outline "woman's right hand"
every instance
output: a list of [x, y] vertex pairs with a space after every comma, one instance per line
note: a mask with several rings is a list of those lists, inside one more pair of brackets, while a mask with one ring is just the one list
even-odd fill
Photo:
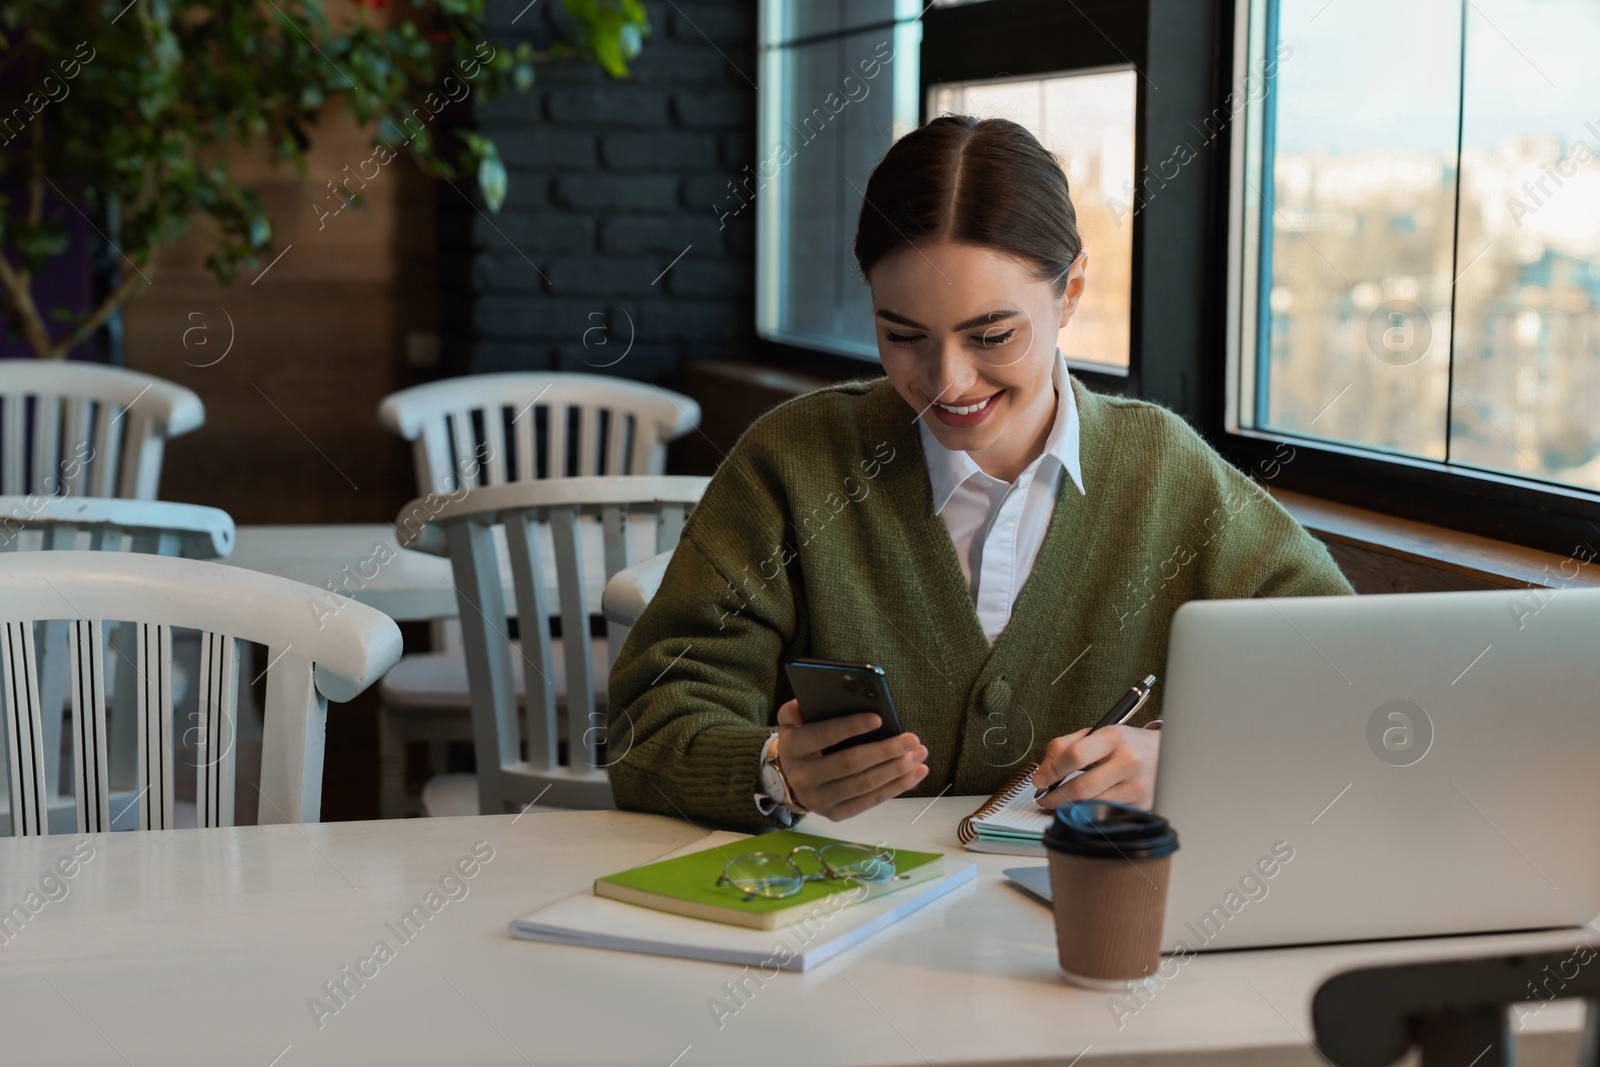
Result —
[[806, 724], [801, 717], [797, 698], [779, 707], [777, 751], [792, 797], [806, 809], [836, 821], [854, 816], [914, 787], [927, 776], [927, 748], [909, 731], [885, 740], [863, 743], [823, 756], [822, 750], [849, 738], [878, 729], [881, 720], [876, 713], [866, 712]]

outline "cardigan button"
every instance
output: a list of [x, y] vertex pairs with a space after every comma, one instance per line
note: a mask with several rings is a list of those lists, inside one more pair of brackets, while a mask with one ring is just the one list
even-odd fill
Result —
[[1009, 684], [1001, 677], [987, 684], [980, 695], [980, 705], [985, 715], [1004, 715], [1008, 711], [1011, 697], [1011, 690]]

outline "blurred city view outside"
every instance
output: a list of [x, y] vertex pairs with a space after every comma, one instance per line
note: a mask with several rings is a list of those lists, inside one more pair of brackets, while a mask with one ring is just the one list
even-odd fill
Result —
[[1132, 223], [1127, 203], [1134, 176], [1137, 73], [1129, 68], [1037, 78], [1015, 78], [969, 83], [945, 83], [929, 91], [928, 118], [947, 113], [1011, 119], [1031, 131], [1062, 163], [1087, 257], [1085, 292], [1071, 321], [1060, 331], [1057, 342], [1066, 359], [1112, 372], [1126, 371], [1129, 363], [1132, 277]]
[[[1257, 329], [1254, 366], [1241, 367], [1240, 425], [1325, 439], [1600, 491], [1600, 79], [1600, 2], [1572, 0], [1278, 0], [1277, 39], [1294, 50], [1278, 68], [1267, 118], [1246, 169], [1247, 197], [1259, 202], [1260, 307], [1243, 309]], [[1275, 48], [1265, 32], [1255, 32], [1252, 59]]]

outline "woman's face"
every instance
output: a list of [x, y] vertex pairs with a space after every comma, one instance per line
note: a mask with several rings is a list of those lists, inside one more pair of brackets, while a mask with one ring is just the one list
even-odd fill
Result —
[[893, 386], [944, 447], [969, 452], [982, 470], [1009, 483], [1042, 451], [1056, 412], [1052, 375], [1058, 332], [1072, 316], [1085, 285], [1086, 252], [1069, 268], [1064, 295], [1055, 298], [1050, 282], [1036, 280], [1022, 261], [988, 248], [944, 240], [900, 249], [875, 263], [869, 276], [881, 363]]

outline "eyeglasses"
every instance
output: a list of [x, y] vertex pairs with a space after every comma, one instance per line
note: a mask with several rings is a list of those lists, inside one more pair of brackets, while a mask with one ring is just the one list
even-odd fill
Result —
[[[831, 843], [819, 849], [808, 845], [797, 846], [786, 855], [760, 851], [739, 855], [730, 860], [717, 880], [717, 886], [729, 885], [744, 893], [745, 902], [757, 897], [779, 899], [798, 894], [807, 881], [845, 879], [872, 884], [887, 882], [905, 876], [897, 874], [892, 850], [850, 843]], [[811, 854], [821, 865], [822, 871], [808, 874], [803, 872], [794, 858], [801, 853]]]

